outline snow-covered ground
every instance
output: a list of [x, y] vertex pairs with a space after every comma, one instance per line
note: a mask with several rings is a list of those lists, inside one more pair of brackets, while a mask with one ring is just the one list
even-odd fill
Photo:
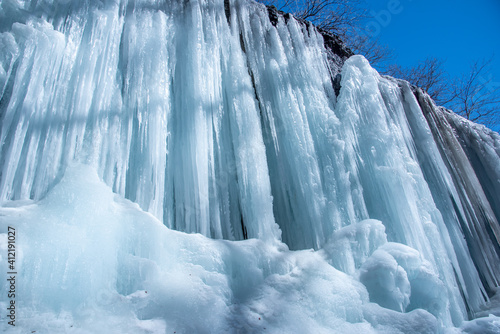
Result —
[[[95, 170], [85, 165], [71, 165], [63, 178], [42, 201], [30, 203], [10, 202], [0, 210], [2, 228], [10, 226], [16, 229], [16, 326], [2, 325], [11, 333], [212, 333], [435, 333], [443, 330], [441, 321], [429, 312], [422, 309], [400, 313], [412, 299], [411, 292], [419, 289], [418, 306], [439, 314], [446, 305], [442, 284], [416, 250], [400, 244], [387, 243], [382, 222], [371, 220], [347, 227], [337, 233], [335, 239], [322, 251], [305, 250], [292, 252], [282, 242], [268, 243], [255, 239], [243, 241], [212, 240], [199, 234], [189, 234], [170, 230], [150, 214], [143, 211], [137, 205], [116, 195], [99, 179]], [[500, 318], [491, 316], [463, 325], [466, 332], [483, 333], [485, 328], [498, 328]], [[340, 255], [351, 257], [354, 264], [348, 275], [331, 266]], [[7, 272], [5, 257], [8, 235], [2, 234], [2, 272]], [[2, 309], [6, 310], [8, 301], [2, 296]], [[369, 293], [381, 306], [369, 302]], [[2, 291], [7, 291], [8, 285], [3, 280]], [[352, 246], [341, 248], [346, 242]]]

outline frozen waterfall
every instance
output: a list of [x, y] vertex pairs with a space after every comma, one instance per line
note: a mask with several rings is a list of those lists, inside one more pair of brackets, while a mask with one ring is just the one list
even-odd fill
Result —
[[[2, 275], [16, 271], [15, 298], [0, 296], [2, 322], [13, 299], [16, 307], [15, 327], [6, 320], [1, 324], [12, 333], [160, 333], [336, 333], [446, 333], [500, 331], [500, 320], [495, 316], [468, 321], [486, 314], [500, 283], [500, 135], [436, 106], [425, 93], [403, 81], [380, 76], [362, 56], [351, 56], [334, 37], [321, 34], [312, 25], [278, 13], [250, 0], [0, 0], [0, 253]], [[15, 249], [15, 270], [9, 267], [11, 244]], [[2, 277], [2, 291], [9, 290], [10, 283]], [[11, 229], [16, 230], [15, 243], [9, 238]]]

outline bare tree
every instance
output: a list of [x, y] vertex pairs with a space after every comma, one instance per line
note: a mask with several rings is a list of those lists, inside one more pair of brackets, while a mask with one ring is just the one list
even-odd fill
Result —
[[366, 12], [360, 5], [361, 1], [357, 0], [346, 1], [344, 0], [314, 0], [310, 1], [305, 1], [305, 7], [297, 12], [298, 17], [304, 19], [308, 20], [320, 28], [331, 32], [343, 37], [347, 37], [350, 32], [356, 27], [358, 26], [361, 20], [367, 17]]
[[351, 30], [359, 25], [360, 21], [367, 17], [366, 11], [361, 5], [364, 0], [353, 0], [349, 1], [343, 0], [262, 0], [261, 2], [268, 5], [273, 5], [282, 11], [290, 12], [297, 18], [309, 21], [319, 28], [333, 33], [341, 37], [346, 37]]
[[363, 0], [267, 0], [261, 0], [262, 3], [275, 6], [279, 10], [292, 13], [296, 18], [310, 21], [317, 27], [332, 33], [340, 37], [353, 52], [364, 55], [369, 60], [372, 65], [379, 65], [387, 61], [393, 57], [393, 52], [388, 47], [381, 45], [377, 39], [367, 35], [362, 28], [363, 21], [370, 18]]
[[491, 63], [493, 59], [477, 61], [471, 65], [470, 72], [457, 79], [453, 79], [443, 70], [443, 66], [444, 61], [436, 58], [427, 58], [414, 67], [404, 68], [398, 65], [392, 65], [383, 73], [391, 76], [406, 80], [415, 85], [425, 90], [438, 105], [442, 105], [453, 110], [458, 114], [472, 121], [483, 124], [491, 128], [500, 125], [500, 84], [495, 84], [490, 73]]
[[493, 58], [487, 60], [480, 60], [473, 63], [469, 73], [459, 78], [453, 86], [452, 94], [453, 99], [449, 105], [455, 112], [472, 121], [480, 123], [490, 127], [494, 127], [500, 124], [500, 85], [493, 82], [493, 77], [490, 73], [490, 69]]
[[383, 64], [390, 60], [394, 57], [393, 51], [386, 46], [380, 43], [377, 39], [368, 37], [368, 36], [354, 32], [347, 39], [347, 43], [348, 45], [354, 53], [363, 55], [370, 63], [372, 66], [376, 66], [380, 71], [383, 67]]
[[436, 103], [440, 105], [445, 105], [451, 102], [454, 97], [451, 91], [451, 87], [449, 83], [450, 79], [446, 72], [443, 69], [444, 61], [433, 57], [430, 57], [420, 62], [416, 67], [404, 68], [399, 65], [390, 65], [383, 73], [391, 76], [405, 80], [425, 90]]

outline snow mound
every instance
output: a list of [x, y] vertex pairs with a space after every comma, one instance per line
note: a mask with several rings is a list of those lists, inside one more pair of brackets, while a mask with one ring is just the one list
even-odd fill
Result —
[[[9, 226], [16, 228], [17, 266], [17, 312], [16, 327], [7, 327], [12, 334], [34, 331], [38, 333], [163, 333], [167, 332], [186, 333], [282, 332], [322, 333], [375, 333], [379, 327], [386, 328], [393, 312], [370, 303], [368, 291], [356, 278], [341, 272], [328, 263], [326, 253], [307, 250], [290, 252], [285, 244], [264, 242], [256, 239], [241, 241], [213, 240], [198, 234], [188, 234], [168, 229], [150, 214], [143, 211], [135, 204], [116, 195], [98, 177], [94, 169], [85, 165], [74, 164], [68, 167], [62, 180], [39, 202], [3, 205], [0, 212], [2, 232]], [[398, 312], [397, 321], [405, 333], [418, 330], [422, 325], [436, 329], [438, 325], [435, 317], [423, 310], [406, 314]], [[9, 302], [2, 294], [2, 309]], [[2, 271], [6, 272], [6, 261], [2, 261]]]

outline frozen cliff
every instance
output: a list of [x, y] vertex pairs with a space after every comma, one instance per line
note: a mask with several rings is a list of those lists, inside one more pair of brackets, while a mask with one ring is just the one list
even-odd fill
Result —
[[248, 0], [85, 0], [0, 0], [0, 214], [2, 291], [13, 291], [0, 296], [2, 326], [11, 333], [310, 333], [436, 333], [485, 332], [500, 333], [500, 319], [495, 316], [471, 320], [495, 312], [500, 274], [500, 136], [436, 106], [425, 93], [403, 81], [380, 76], [362, 56], [353, 56], [334, 37], [321, 34], [312, 26]]

